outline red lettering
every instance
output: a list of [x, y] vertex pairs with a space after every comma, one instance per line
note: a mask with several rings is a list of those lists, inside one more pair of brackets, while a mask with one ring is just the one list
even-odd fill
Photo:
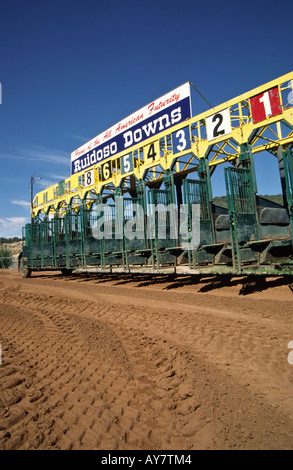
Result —
[[108, 130], [105, 134], [103, 138], [105, 140], [111, 138], [111, 135], [112, 131], [110, 130]]
[[176, 102], [177, 103], [180, 97], [180, 94], [174, 94], [169, 98], [164, 101], [160, 101], [156, 106], [154, 101], [148, 106], [149, 114], [150, 115], [154, 112], [156, 112], [174, 102]]

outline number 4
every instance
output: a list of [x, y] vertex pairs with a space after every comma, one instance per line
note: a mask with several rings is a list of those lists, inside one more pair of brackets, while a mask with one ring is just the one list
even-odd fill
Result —
[[154, 143], [152, 143], [149, 148], [147, 155], [147, 158], [150, 159], [155, 160], [155, 158], [157, 154], [154, 147]]
[[144, 147], [144, 155], [145, 161], [149, 162], [150, 161], [154, 161], [158, 158], [160, 154], [158, 141], [156, 141]]

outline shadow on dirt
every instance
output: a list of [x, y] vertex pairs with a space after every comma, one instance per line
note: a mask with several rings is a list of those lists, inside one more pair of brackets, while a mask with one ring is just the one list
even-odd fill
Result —
[[97, 284], [103, 284], [110, 283], [116, 286], [120, 286], [133, 284], [133, 288], [152, 286], [160, 284], [163, 290], [170, 291], [188, 286], [196, 288], [198, 293], [204, 293], [214, 291], [226, 287], [239, 287], [239, 295], [249, 295], [257, 292], [261, 292], [275, 287], [286, 286], [293, 292], [293, 276], [288, 276], [272, 277], [261, 275], [254, 275], [238, 277], [227, 275], [208, 275], [210, 276], [194, 275], [162, 274], [160, 275], [147, 273], [145, 274], [139, 273], [135, 274], [121, 273], [93, 273], [85, 272], [83, 273], [73, 273], [67, 276], [57, 273], [33, 273], [34, 277], [38, 277], [47, 278], [53, 280], [61, 280], [69, 282], [74, 280], [80, 282], [94, 282]]

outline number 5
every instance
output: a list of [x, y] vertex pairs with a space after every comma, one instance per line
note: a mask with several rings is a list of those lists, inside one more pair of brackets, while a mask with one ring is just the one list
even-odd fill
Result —
[[122, 157], [121, 158], [121, 173], [123, 174], [133, 171], [133, 166], [132, 153], [130, 153]]

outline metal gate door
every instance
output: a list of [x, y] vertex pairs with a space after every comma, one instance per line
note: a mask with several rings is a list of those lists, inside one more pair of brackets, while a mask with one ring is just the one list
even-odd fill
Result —
[[205, 264], [211, 262], [213, 258], [211, 254], [207, 252], [204, 248], [205, 245], [210, 245], [214, 243], [214, 235], [209, 199], [207, 182], [204, 180], [195, 180], [185, 179], [183, 182], [184, 198], [188, 211], [188, 229], [191, 234], [193, 222], [192, 220], [193, 212], [193, 205], [199, 205], [200, 226], [199, 227], [200, 234], [199, 239], [199, 246], [194, 250], [188, 250], [189, 267], [194, 267], [198, 264]]
[[292, 148], [288, 148], [286, 152], [283, 153], [284, 167], [285, 174], [286, 192], [287, 197], [289, 214], [291, 228], [292, 246], [293, 244], [293, 159]]
[[66, 245], [66, 266], [68, 269], [73, 268], [77, 266], [81, 266], [83, 257], [83, 222], [82, 213], [81, 212], [74, 214], [65, 214], [65, 223]]
[[232, 240], [232, 246], [233, 266], [236, 271], [240, 273], [242, 262], [248, 262], [257, 261], [258, 257], [257, 253], [252, 251], [249, 247], [249, 242], [257, 241], [259, 239], [258, 232], [258, 227], [256, 207], [253, 188], [251, 169], [243, 169], [231, 167], [225, 169], [225, 175], [228, 209], [230, 217], [230, 225]]
[[130, 197], [123, 197], [123, 252], [124, 266], [127, 270], [130, 265], [136, 264], [143, 265], [147, 265], [148, 250], [149, 250], [147, 238], [147, 221], [145, 209], [143, 202], [143, 197], [132, 198]]
[[50, 268], [54, 267], [54, 226], [52, 220], [48, 221], [49, 220], [41, 222], [41, 242], [42, 264], [42, 268], [50, 267]]
[[149, 231], [152, 253], [153, 266], [158, 268], [160, 264], [172, 264], [176, 263], [176, 256], [170, 252], [170, 248], [174, 250], [178, 249], [178, 209], [176, 213], [176, 207], [172, 187], [165, 190], [157, 189], [151, 189], [149, 193], [149, 213], [148, 215], [150, 224]]

